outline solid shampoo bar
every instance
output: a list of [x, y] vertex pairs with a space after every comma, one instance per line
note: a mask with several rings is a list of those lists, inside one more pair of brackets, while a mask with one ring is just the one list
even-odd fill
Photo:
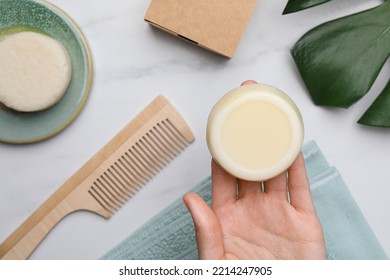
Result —
[[33, 112], [45, 109], [57, 103], [64, 95], [70, 83], [72, 69], [71, 60], [67, 51], [61, 43], [49, 36], [33, 32], [21, 32], [6, 36], [0, 39], [0, 102], [12, 109], [23, 112]]
[[242, 86], [228, 93], [215, 105], [210, 114], [207, 127], [207, 142], [213, 158], [227, 171], [238, 178], [254, 181], [262, 181], [274, 177], [283, 172], [293, 163], [301, 149], [304, 129], [301, 115], [297, 107], [289, 97], [277, 88], [262, 84], [255, 84]]
[[241, 38], [251, 17], [258, 0], [195, 0], [152, 0], [145, 16], [145, 21], [157, 27], [202, 47], [227, 57], [232, 57], [235, 52]]

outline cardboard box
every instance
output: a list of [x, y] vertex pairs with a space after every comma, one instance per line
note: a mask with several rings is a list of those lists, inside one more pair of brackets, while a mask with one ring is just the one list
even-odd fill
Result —
[[145, 21], [153, 25], [192, 43], [227, 57], [231, 58], [234, 54], [241, 38], [252, 15], [257, 2], [257, 0], [152, 0], [145, 17]]

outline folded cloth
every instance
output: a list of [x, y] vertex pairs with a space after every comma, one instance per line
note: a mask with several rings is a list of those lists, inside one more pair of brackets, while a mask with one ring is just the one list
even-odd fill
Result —
[[[302, 152], [304, 156], [314, 202], [324, 233], [328, 259], [342, 259], [346, 260], [361, 259], [387, 259], [386, 255], [375, 236], [337, 170], [329, 165], [316, 143], [313, 141], [303, 146]], [[105, 255], [102, 259], [168, 260], [198, 259], [193, 221], [189, 213], [180, 198], [158, 214], [134, 233]], [[211, 203], [211, 178], [207, 177], [190, 191], [198, 193], [206, 202]]]

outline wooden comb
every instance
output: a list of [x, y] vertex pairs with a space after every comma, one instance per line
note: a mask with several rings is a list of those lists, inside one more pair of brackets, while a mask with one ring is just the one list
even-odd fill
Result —
[[50, 231], [62, 218], [76, 211], [85, 210], [96, 213], [107, 219], [129, 199], [160, 170], [194, 140], [192, 132], [181, 116], [165, 97], [159, 96], [150, 104], [106, 145], [45, 202], [12, 234], [0, 246], [0, 259], [27, 259], [39, 244]]

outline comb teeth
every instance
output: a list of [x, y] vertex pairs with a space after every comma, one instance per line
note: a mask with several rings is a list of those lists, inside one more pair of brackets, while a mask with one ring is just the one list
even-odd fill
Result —
[[180, 132], [168, 118], [166, 118], [156, 124], [134, 143], [133, 145], [129, 144], [122, 147], [122, 154], [105, 170], [93, 182], [87, 192], [106, 210], [113, 215], [126, 201], [134, 196], [140, 189], [144, 185], [149, 181], [174, 158], [183, 150], [187, 147], [190, 143]]
[[0, 259], [25, 259], [30, 255], [55, 225], [64, 217], [76, 211], [87, 210], [97, 214], [107, 219], [129, 199], [133, 197], [144, 185], [187, 146], [194, 141], [193, 133], [179, 113], [164, 96], [160, 95], [143, 110], [70, 178], [45, 202], [12, 234], [0, 245]]

